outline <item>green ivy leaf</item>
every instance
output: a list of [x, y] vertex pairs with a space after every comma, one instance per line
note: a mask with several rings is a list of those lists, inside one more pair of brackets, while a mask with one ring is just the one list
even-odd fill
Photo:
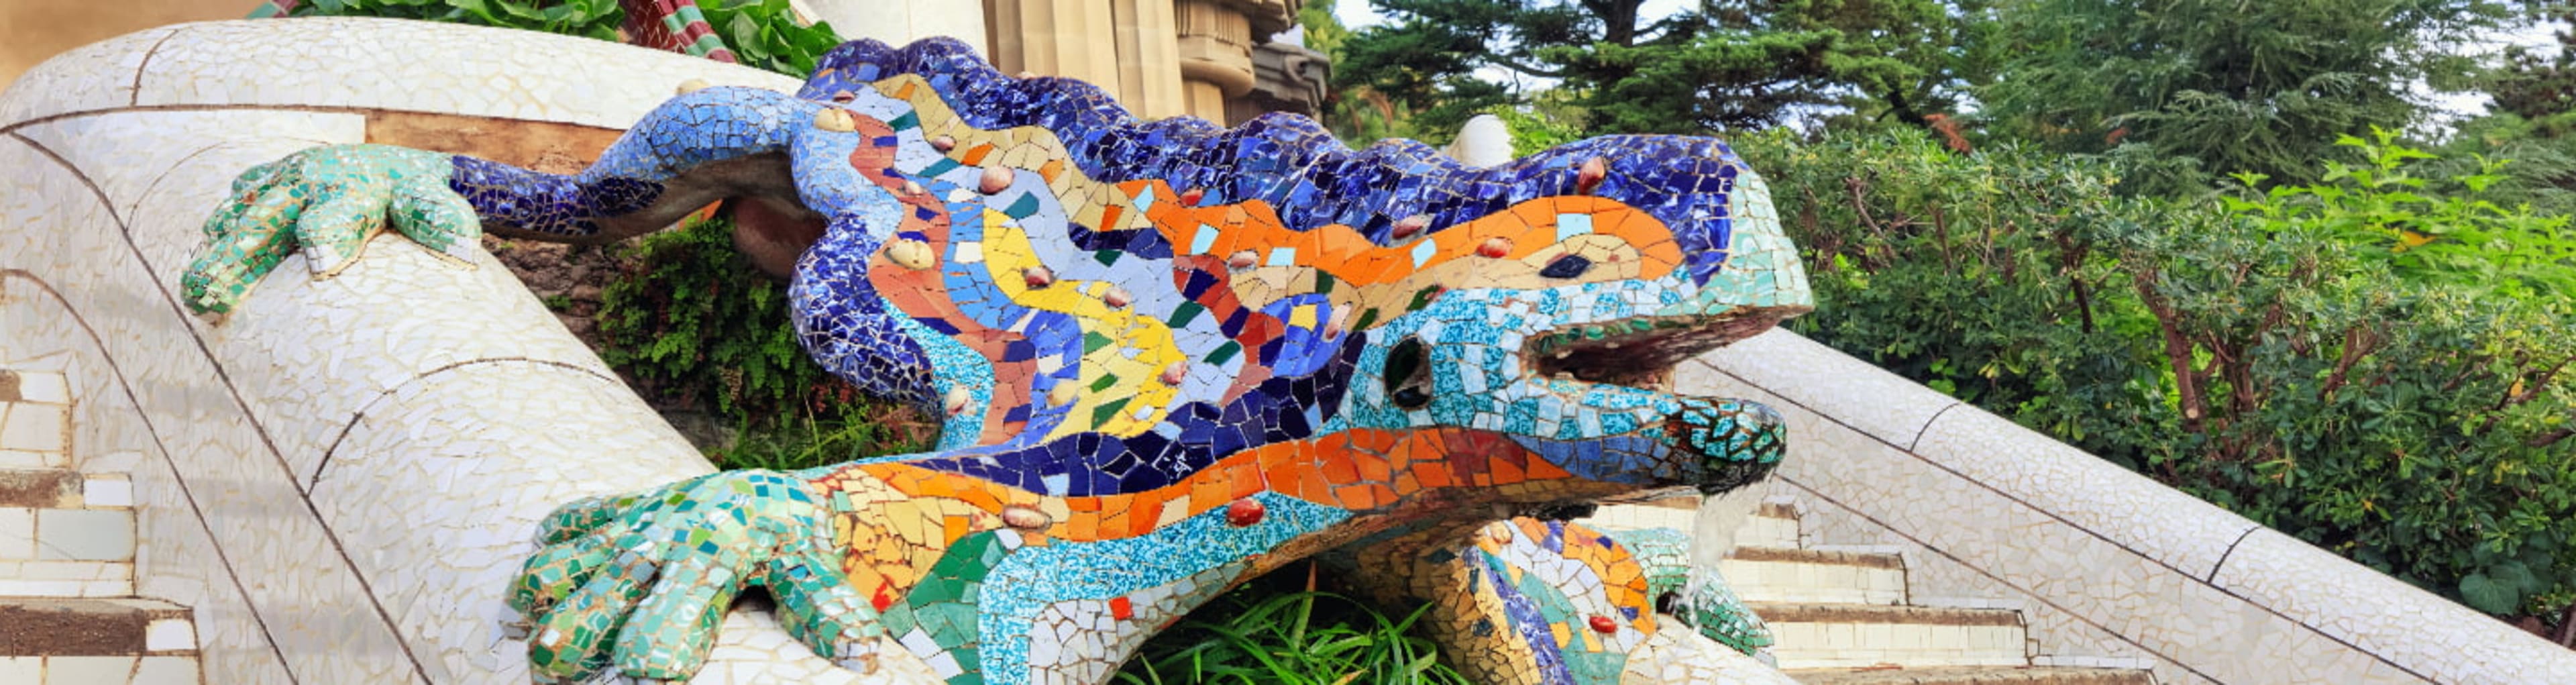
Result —
[[2485, 573], [2473, 573], [2461, 579], [2459, 589], [2464, 602], [2473, 608], [2492, 614], [2503, 614], [2515, 610], [2520, 605], [2520, 594], [2514, 587], [2491, 579]]

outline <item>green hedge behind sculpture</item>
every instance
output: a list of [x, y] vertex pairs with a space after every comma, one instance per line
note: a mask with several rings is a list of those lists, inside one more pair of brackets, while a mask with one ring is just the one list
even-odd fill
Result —
[[1912, 131], [1799, 141], [1786, 133], [1745, 137], [1739, 149], [1771, 179], [1790, 234], [1806, 251], [1819, 311], [1791, 328], [2270, 525], [2493, 614], [2551, 613], [2576, 599], [2576, 419], [2576, 316], [2569, 305], [2576, 247], [2565, 218], [2486, 203], [2492, 169], [2449, 177], [2419, 176], [2430, 160], [2382, 135], [2349, 139], [2319, 186], [2237, 191], [2202, 202], [2129, 199], [2111, 193], [2117, 170], [2103, 163], [2002, 147], [1961, 155]]

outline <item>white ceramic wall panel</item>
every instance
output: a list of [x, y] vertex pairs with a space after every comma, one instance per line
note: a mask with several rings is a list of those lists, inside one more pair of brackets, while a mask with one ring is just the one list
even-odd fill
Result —
[[[197, 607], [211, 682], [308, 682], [525, 682], [521, 644], [497, 638], [499, 579], [516, 572], [536, 516], [577, 495], [639, 489], [710, 469], [487, 256], [477, 270], [444, 266], [398, 238], [379, 241], [349, 278], [305, 280], [300, 256], [279, 268], [230, 321], [218, 326], [181, 314], [172, 291], [206, 216], [242, 169], [313, 144], [363, 140], [361, 109], [415, 110], [613, 126], [628, 125], [687, 78], [786, 89], [795, 83], [772, 74], [600, 42], [464, 27], [362, 19], [191, 24], [87, 48], [32, 72], [61, 86], [13, 90], [1, 102], [0, 168], [23, 170], [0, 182], [0, 268], [24, 271], [0, 283], [15, 291], [59, 291], [68, 311], [41, 326], [12, 306], [0, 350], [62, 349], [70, 338], [92, 337], [97, 371], [78, 374], [91, 393], [133, 389], [120, 411], [88, 412], [75, 434], [132, 466], [143, 517], [145, 591]], [[730, 619], [712, 682], [803, 681], [838, 673], [766, 621]], [[565, 387], [549, 395], [457, 381], [501, 368]], [[442, 430], [477, 437], [436, 444], [395, 438]], [[356, 455], [335, 470], [323, 466], [330, 454]], [[328, 485], [316, 499], [303, 494], [317, 479]], [[588, 421], [584, 435], [550, 432]], [[332, 444], [350, 438], [360, 447], [334, 453]]]
[[176, 30], [166, 27], [134, 33], [70, 50], [25, 72], [0, 92], [0, 130], [30, 119], [64, 113], [132, 106], [136, 91], [135, 74], [153, 48]]
[[[171, 390], [151, 387], [137, 392], [108, 360], [103, 343], [50, 285], [22, 268], [28, 261], [7, 255], [31, 254], [33, 233], [0, 230], [0, 363], [15, 369], [45, 369], [64, 373], [75, 401], [73, 446], [80, 470], [130, 473], [136, 498], [138, 549], [133, 580], [135, 593], [191, 607], [199, 622], [200, 659], [211, 671], [227, 674], [222, 682], [255, 685], [291, 682], [279, 652], [212, 537], [212, 525], [200, 516], [172, 467], [177, 456], [164, 449], [135, 402], [138, 393]], [[17, 138], [0, 138], [0, 165], [33, 170], [50, 163]], [[46, 187], [47, 174], [13, 175], [12, 191]], [[29, 194], [0, 194], [0, 206], [14, 199], [43, 199]], [[55, 201], [74, 204], [82, 196], [72, 195]]]
[[691, 79], [793, 92], [801, 83], [782, 75], [685, 55], [592, 40], [466, 25], [363, 18], [299, 18], [181, 24], [141, 69], [136, 104], [149, 106], [260, 105], [421, 111], [623, 128], [671, 96], [678, 84]]

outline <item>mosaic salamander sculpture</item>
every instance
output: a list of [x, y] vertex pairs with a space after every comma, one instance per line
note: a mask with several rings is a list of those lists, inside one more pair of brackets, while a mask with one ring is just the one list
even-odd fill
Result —
[[1153, 632], [1238, 582], [1299, 559], [1323, 559], [1380, 602], [1432, 602], [1426, 624], [1456, 667], [1488, 683], [1708, 682], [1711, 667], [1650, 650], [1659, 604], [1707, 637], [1749, 653], [1769, 643], [1761, 624], [1706, 571], [1690, 570], [1686, 538], [1670, 531], [1600, 532], [1560, 520], [1592, 502], [1739, 488], [1767, 474], [1783, 453], [1781, 419], [1759, 404], [1645, 388], [1675, 363], [1810, 309], [1802, 273], [1757, 177], [1717, 140], [1671, 136], [1601, 137], [1493, 168], [1468, 168], [1407, 140], [1350, 151], [1305, 118], [1274, 114], [1228, 130], [1189, 117], [1144, 123], [1079, 81], [1001, 76], [957, 42], [933, 39], [899, 49], [862, 41], [831, 52], [798, 96], [737, 87], [690, 90], [655, 110], [579, 175], [555, 176], [459, 156], [367, 145], [313, 149], [245, 173], [182, 282], [191, 307], [219, 314], [300, 246], [317, 277], [335, 274], [386, 229], [461, 260], [479, 233], [592, 244], [642, 235], [727, 197], [747, 255], [790, 278], [793, 317], [812, 357], [870, 394], [923, 406], [945, 419], [937, 450], [793, 472], [734, 471], [564, 507], [550, 517], [509, 601], [531, 622], [530, 655], [539, 680], [688, 677], [706, 660], [720, 615], [746, 585], [767, 588], [792, 634], [854, 670], [916, 657], [950, 683], [1102, 683]]

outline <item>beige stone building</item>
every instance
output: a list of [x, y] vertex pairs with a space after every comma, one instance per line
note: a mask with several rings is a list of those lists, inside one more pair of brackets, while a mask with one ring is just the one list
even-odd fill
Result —
[[980, 0], [981, 5], [955, 0], [801, 0], [801, 7], [817, 18], [830, 21], [844, 37], [868, 37], [897, 43], [932, 35], [949, 35], [975, 43], [1004, 71], [1075, 77], [1102, 86], [1132, 110], [1147, 117], [1193, 115], [1222, 123], [1238, 123], [1264, 112], [1285, 111], [1313, 114], [1328, 70], [1323, 56], [1292, 42], [1272, 40], [1292, 29], [1303, 0]]

